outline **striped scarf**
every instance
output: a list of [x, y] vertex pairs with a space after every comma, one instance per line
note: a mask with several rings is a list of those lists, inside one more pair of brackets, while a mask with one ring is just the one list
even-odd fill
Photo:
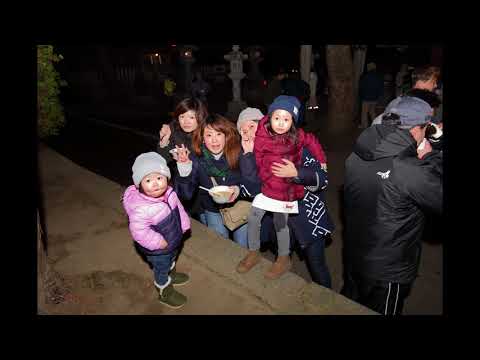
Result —
[[208, 176], [219, 177], [225, 178], [226, 177], [230, 174], [230, 170], [227, 163], [225, 168], [221, 169], [218, 169], [214, 162], [215, 160], [213, 156], [209, 150], [202, 143], [201, 148], [202, 152], [205, 163]]

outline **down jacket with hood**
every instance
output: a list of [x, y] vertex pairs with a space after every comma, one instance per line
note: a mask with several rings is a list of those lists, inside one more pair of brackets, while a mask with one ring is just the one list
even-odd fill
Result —
[[156, 198], [150, 197], [141, 193], [133, 184], [126, 189], [123, 198], [123, 205], [128, 216], [129, 220], [129, 227], [132, 237], [139, 246], [136, 247], [144, 253], [152, 255], [166, 253], [173, 251], [180, 245], [183, 233], [190, 229], [190, 220], [181, 203], [173, 189], [169, 186], [163, 196]]
[[443, 152], [433, 151], [421, 159], [417, 159], [416, 142], [409, 131], [386, 125], [377, 125], [362, 132], [345, 164], [345, 175], [344, 194], [345, 216], [344, 257], [347, 269], [368, 279], [410, 284], [417, 275], [421, 249], [421, 240], [426, 213], [441, 214], [443, 205]]
[[326, 156], [321, 145], [315, 136], [310, 133], [306, 133], [301, 129], [297, 129], [297, 140], [294, 144], [288, 134], [274, 135], [269, 132], [265, 126], [267, 121], [269, 121], [269, 116], [265, 116], [260, 122], [257, 129], [254, 145], [254, 151], [258, 175], [262, 182], [261, 192], [266, 196], [270, 198], [282, 201], [293, 201], [302, 199], [304, 196], [304, 189], [303, 185], [292, 183], [291, 179], [278, 177], [272, 173], [271, 167], [274, 162], [283, 164], [282, 159], [287, 159], [293, 162], [296, 167], [301, 166], [302, 150], [305, 146], [313, 156], [322, 164], [326, 164]]

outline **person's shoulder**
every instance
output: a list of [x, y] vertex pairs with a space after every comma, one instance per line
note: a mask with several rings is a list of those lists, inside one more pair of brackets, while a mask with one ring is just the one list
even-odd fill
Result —
[[135, 186], [135, 185], [131, 184], [133, 185], [128, 186], [125, 190], [124, 192], [124, 196], [131, 195], [132, 195], [138, 192], [138, 190]]
[[169, 185], [166, 191], [166, 198], [178, 199], [179, 198], [177, 193], [175, 191], [172, 186]]
[[415, 156], [398, 156], [393, 159], [393, 167], [397, 173], [397, 177], [407, 182], [414, 181], [425, 174], [432, 173], [441, 161], [440, 156], [436, 150], [435, 152], [424, 158], [420, 159]]

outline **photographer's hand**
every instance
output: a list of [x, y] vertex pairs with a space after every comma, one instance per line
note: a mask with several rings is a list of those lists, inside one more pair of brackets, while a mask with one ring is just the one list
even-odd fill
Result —
[[429, 141], [425, 138], [424, 139], [421, 144], [417, 147], [417, 157], [421, 160], [424, 156], [432, 151], [432, 147]]

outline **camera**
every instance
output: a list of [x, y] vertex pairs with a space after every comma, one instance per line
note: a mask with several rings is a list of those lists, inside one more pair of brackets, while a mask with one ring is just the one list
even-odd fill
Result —
[[426, 138], [431, 142], [436, 143], [434, 142], [439, 142], [441, 137], [443, 133], [442, 129], [437, 125], [433, 123], [431, 123], [427, 125], [425, 133], [425, 138]]

